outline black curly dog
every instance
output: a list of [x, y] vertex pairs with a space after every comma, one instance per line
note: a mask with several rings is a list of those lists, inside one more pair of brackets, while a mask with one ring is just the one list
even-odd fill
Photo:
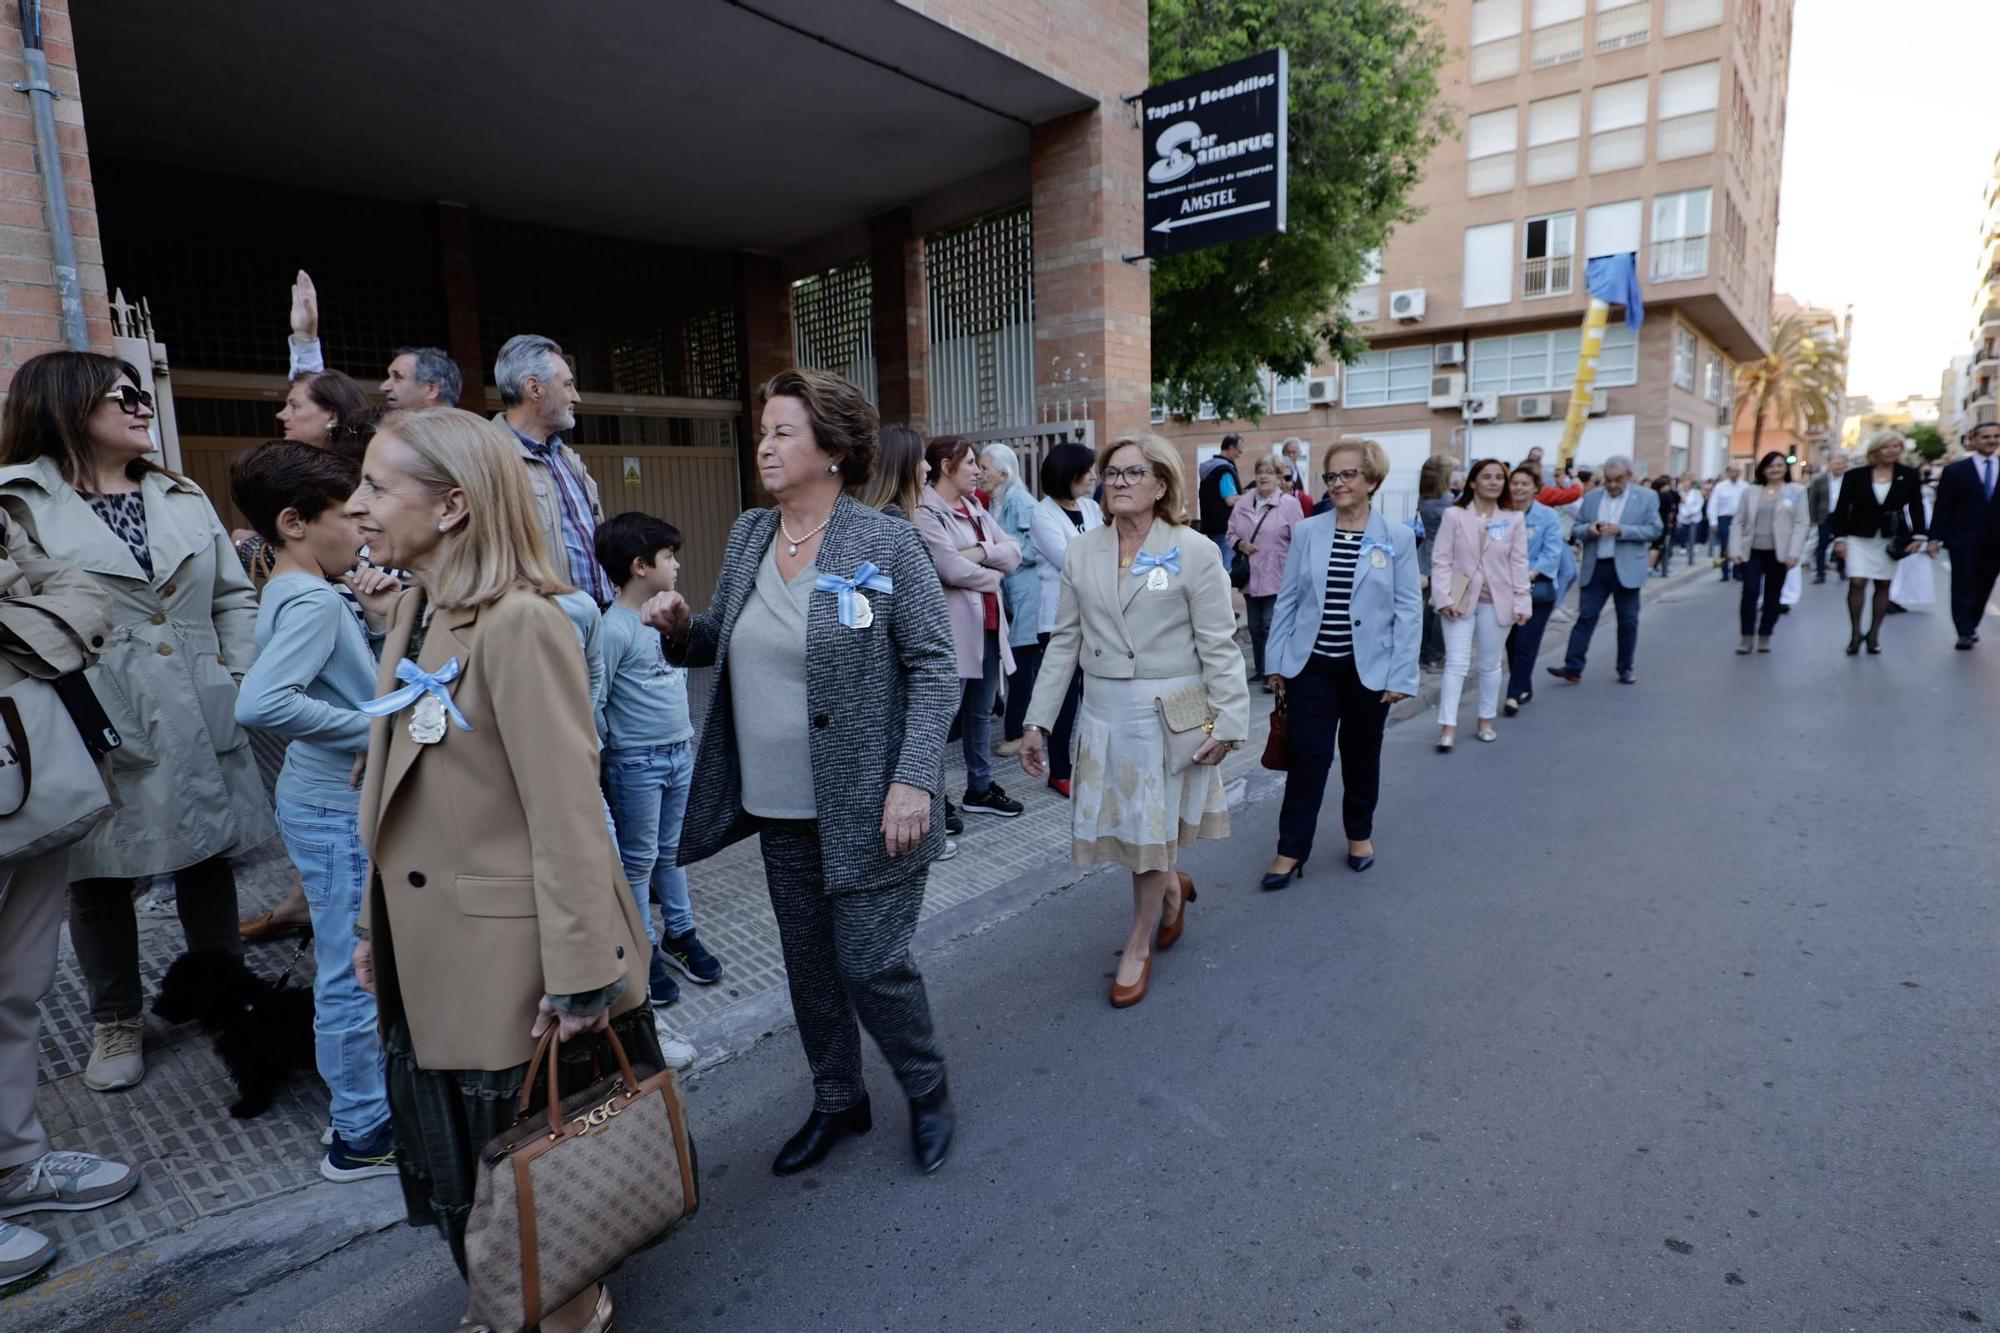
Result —
[[271, 1107], [276, 1091], [298, 1073], [316, 1073], [313, 997], [309, 989], [291, 985], [280, 987], [256, 975], [235, 955], [226, 949], [204, 949], [184, 954], [168, 968], [153, 1008], [156, 1015], [169, 1023], [196, 1022], [208, 1036], [236, 1085], [239, 1099], [228, 1108], [234, 1118], [253, 1118]]

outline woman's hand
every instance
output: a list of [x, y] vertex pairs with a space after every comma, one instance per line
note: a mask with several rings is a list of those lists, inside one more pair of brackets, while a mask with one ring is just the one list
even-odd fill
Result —
[[341, 579], [354, 593], [371, 628], [379, 632], [386, 624], [396, 599], [402, 591], [402, 585], [394, 576], [381, 569], [370, 566], [361, 566], [344, 574]]
[[1402, 701], [1410, 696], [1391, 690], [1384, 690], [1380, 696], [1381, 702], [1387, 706], [1391, 706]]
[[372, 957], [372, 942], [366, 938], [357, 941], [352, 956], [352, 964], [357, 983], [363, 991], [371, 995], [376, 994], [376, 985]]
[[568, 1041], [587, 1033], [607, 1031], [610, 1025], [610, 1007], [588, 1016], [580, 1016], [556, 1008], [545, 994], [539, 1002], [536, 1019], [531, 1027], [530, 1037], [539, 1039], [553, 1022], [557, 1026], [559, 1040]]
[[1038, 729], [1029, 729], [1024, 731], [1018, 756], [1023, 771], [1029, 778], [1039, 780], [1045, 776], [1048, 770], [1047, 757], [1047, 738], [1045, 733]]
[[679, 592], [663, 592], [656, 595], [643, 604], [640, 610], [640, 617], [643, 623], [674, 638], [681, 638], [687, 634], [691, 623], [691, 612], [685, 598]]
[[1218, 740], [1211, 736], [1205, 740], [1192, 757], [1191, 763], [1208, 766], [1219, 765], [1233, 747], [1232, 743]]
[[885, 799], [882, 826], [887, 851], [891, 857], [901, 857], [917, 850], [929, 830], [932, 795], [910, 784], [890, 783]]
[[1464, 613], [1458, 610], [1456, 605], [1449, 604], [1442, 607], [1436, 608], [1438, 614], [1442, 619], [1456, 621], [1464, 618]]
[[1795, 569], [1800, 565], [1800, 558], [1796, 557], [1792, 557], [1787, 559], [1784, 563], [1787, 570]]
[[983, 565], [987, 563], [986, 548], [980, 544], [975, 544], [958, 550], [958, 554], [963, 557], [977, 564]]
[[1513, 625], [1517, 627], [1526, 625], [1531, 620], [1531, 612], [1517, 611], [1513, 617]]
[[365, 774], [367, 756], [365, 752], [356, 756], [351, 768], [347, 786], [351, 789], [358, 789], [361, 785]]
[[294, 337], [301, 342], [315, 341], [318, 336], [319, 313], [315, 286], [307, 273], [302, 269], [297, 272], [291, 290], [290, 325]]
[[1258, 548], [1254, 542], [1247, 539], [1238, 542], [1236, 549], [1247, 556], [1256, 554]]
[[1282, 700], [1286, 690], [1286, 678], [1275, 673], [1268, 676], [1267, 683], [1277, 696]]

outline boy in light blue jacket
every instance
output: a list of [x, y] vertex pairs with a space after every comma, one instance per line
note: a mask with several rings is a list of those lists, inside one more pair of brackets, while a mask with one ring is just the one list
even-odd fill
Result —
[[[313, 987], [317, 1067], [331, 1094], [332, 1140], [319, 1170], [326, 1179], [343, 1183], [396, 1172], [375, 1002], [357, 983], [351, 958], [368, 863], [358, 832], [357, 759], [367, 752], [371, 719], [356, 708], [374, 695], [378, 662], [364, 615], [379, 629], [400, 589], [393, 577], [374, 569], [356, 570], [362, 538], [344, 507], [359, 482], [356, 462], [329, 449], [280, 440], [240, 456], [232, 470], [230, 494], [251, 525], [276, 551], [272, 575], [264, 587], [255, 633], [260, 655], [238, 690], [237, 721], [288, 741], [275, 792], [276, 822], [302, 883], [311, 914], [316, 968]], [[336, 589], [342, 580], [353, 598]]]
[[[665, 662], [659, 634], [642, 623], [638, 610], [655, 594], [676, 590], [681, 533], [670, 524], [642, 512], [626, 512], [606, 520], [595, 530], [595, 554], [620, 593], [603, 614], [602, 646], [606, 684], [600, 718], [604, 776], [621, 861], [653, 944], [649, 998], [658, 1007], [676, 1002], [680, 992], [669, 965], [697, 984], [712, 984], [720, 979], [723, 967], [696, 936], [686, 874], [676, 862], [693, 770], [693, 742], [685, 670]], [[655, 931], [649, 898], [661, 906], [662, 927]]]

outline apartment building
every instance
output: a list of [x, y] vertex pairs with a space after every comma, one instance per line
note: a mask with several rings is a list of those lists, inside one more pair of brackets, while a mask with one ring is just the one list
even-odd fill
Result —
[[1985, 205], [1978, 233], [1978, 254], [1972, 304], [1971, 350], [1966, 366], [1960, 369], [1955, 362], [1949, 390], [1955, 395], [1946, 416], [1957, 429], [1947, 435], [1949, 443], [1958, 443], [1958, 436], [1981, 422], [2000, 420], [2000, 153], [1996, 155], [1984, 196]]
[[1461, 135], [1439, 145], [1413, 198], [1423, 215], [1397, 232], [1347, 309], [1371, 342], [1371, 352], [1347, 367], [1321, 366], [1307, 380], [1272, 383], [1260, 423], [1156, 422], [1201, 457], [1225, 430], [1242, 434], [1252, 451], [1294, 435], [1321, 446], [1346, 435], [1382, 442], [1395, 464], [1385, 507], [1407, 508], [1421, 459], [1434, 452], [1518, 459], [1537, 444], [1552, 454], [1564, 426], [1585, 308], [1584, 267], [1590, 256], [1636, 251], [1648, 318], [1636, 335], [1613, 317], [1578, 460], [1631, 453], [1643, 472], [1719, 471], [1729, 453], [1733, 367], [1767, 348], [1792, 14], [1792, 0], [1447, 0], [1440, 11], [1448, 46], [1461, 55], [1442, 72], [1444, 95], [1458, 106]]

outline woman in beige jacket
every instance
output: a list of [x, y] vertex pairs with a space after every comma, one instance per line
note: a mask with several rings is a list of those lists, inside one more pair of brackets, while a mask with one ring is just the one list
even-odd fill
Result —
[[[535, 1039], [553, 1022], [564, 1039], [614, 1026], [634, 1064], [662, 1067], [646, 1000], [649, 955], [644, 929], [616, 858], [598, 790], [598, 749], [584, 662], [573, 626], [553, 595], [566, 591], [541, 537], [525, 469], [503, 428], [455, 408], [386, 417], [371, 443], [351, 509], [378, 558], [408, 571], [417, 586], [399, 599], [384, 647], [358, 821], [374, 870], [360, 917], [355, 974], [376, 996], [386, 1041], [388, 1085], [408, 1219], [439, 1226], [461, 1268], [481, 1146], [511, 1123]], [[546, 1330], [602, 1329], [610, 1317], [609, 1297], [597, 1283], [540, 1325]], [[577, 1041], [562, 1052], [571, 1088], [589, 1082], [590, 1044]]]
[[[1194, 881], [1175, 870], [1178, 848], [1229, 833], [1227, 802], [1216, 765], [1248, 736], [1248, 692], [1225, 571], [1216, 544], [1181, 524], [1185, 492], [1177, 454], [1163, 439], [1146, 435], [1115, 440], [1099, 457], [1108, 523], [1071, 541], [1063, 562], [1059, 610], [1025, 723], [1021, 762], [1029, 777], [1040, 779], [1047, 768], [1047, 735], [1064, 702], [1072, 672], [1081, 667], [1086, 685], [1074, 732], [1072, 860], [1081, 866], [1110, 860], [1133, 873], [1134, 919], [1110, 995], [1115, 1007], [1134, 1005], [1146, 995], [1155, 949], [1171, 948], [1182, 932]], [[1178, 768], [1159, 702], [1185, 692], [1202, 693], [1207, 733], [1185, 765]]]
[[71, 937], [87, 982], [94, 1029], [85, 1085], [99, 1092], [134, 1086], [143, 1076], [143, 1003], [133, 879], [173, 873], [179, 917], [189, 948], [239, 949], [235, 879], [227, 858], [250, 851], [276, 833], [268, 798], [235, 709], [237, 685], [255, 658], [256, 597], [212, 504], [194, 483], [159, 466], [153, 457], [152, 406], [132, 365], [93, 353], [61, 350], [33, 358], [16, 370], [0, 426], [0, 505], [54, 560], [90, 574], [111, 599], [111, 628], [88, 680], [123, 742], [109, 759], [116, 800], [115, 812], [69, 851]]
[[1800, 564], [1813, 534], [1806, 487], [1791, 482], [1790, 467], [1783, 452], [1772, 450], [1759, 459], [1756, 484], [1744, 491], [1732, 530], [1728, 557], [1737, 564], [1742, 585], [1739, 608], [1740, 634], [1737, 654], [1750, 654], [1755, 634], [1755, 651], [1768, 654], [1772, 635], [1782, 612], [1781, 591], [1789, 571]]

